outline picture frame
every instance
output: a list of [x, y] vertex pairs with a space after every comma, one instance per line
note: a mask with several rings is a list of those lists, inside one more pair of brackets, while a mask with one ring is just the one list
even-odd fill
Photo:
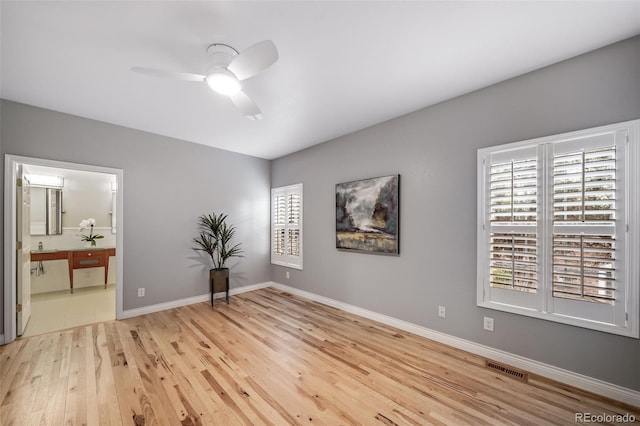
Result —
[[343, 251], [351, 251], [376, 254], [399, 255], [400, 251], [399, 239], [400, 175], [383, 176], [336, 184], [336, 249]]

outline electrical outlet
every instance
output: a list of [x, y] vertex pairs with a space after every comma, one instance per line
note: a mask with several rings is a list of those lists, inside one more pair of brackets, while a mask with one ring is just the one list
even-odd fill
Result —
[[145, 288], [138, 288], [138, 297], [144, 297], [145, 295]]
[[445, 318], [446, 314], [446, 310], [444, 306], [438, 306], [438, 316], [442, 318]]
[[490, 317], [484, 317], [483, 326], [484, 329], [488, 331], [494, 331], [494, 319]]
[[290, 272], [288, 271], [286, 271], [286, 279], [289, 279], [290, 277]]

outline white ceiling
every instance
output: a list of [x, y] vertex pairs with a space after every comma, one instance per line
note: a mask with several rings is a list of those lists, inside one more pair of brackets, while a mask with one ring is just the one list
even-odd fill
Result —
[[[1, 1], [1, 94], [3, 98], [259, 157], [273, 159], [428, 106], [629, 37], [640, 33], [640, 1], [345, 1], [161, 2]], [[274, 40], [281, 58], [266, 71], [246, 81], [245, 90], [261, 108], [264, 118], [260, 121], [248, 121], [225, 98], [212, 92], [205, 84], [148, 77], [129, 71], [132, 65], [204, 74], [207, 60], [206, 47], [215, 42], [228, 44], [240, 51], [265, 38]]]

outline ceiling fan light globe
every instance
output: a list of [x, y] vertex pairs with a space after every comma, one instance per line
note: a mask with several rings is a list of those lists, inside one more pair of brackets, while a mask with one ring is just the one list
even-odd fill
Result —
[[206, 81], [210, 88], [214, 91], [222, 95], [231, 96], [237, 93], [241, 90], [241, 84], [233, 74], [228, 71], [221, 69], [207, 76]]

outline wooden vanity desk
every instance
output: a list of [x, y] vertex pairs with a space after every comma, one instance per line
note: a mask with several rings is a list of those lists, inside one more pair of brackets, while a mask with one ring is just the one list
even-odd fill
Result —
[[89, 248], [85, 249], [60, 250], [50, 251], [31, 251], [31, 262], [54, 260], [62, 260], [66, 259], [68, 263], [69, 272], [70, 290], [73, 294], [73, 270], [77, 269], [101, 267], [105, 267], [104, 277], [105, 289], [107, 284], [109, 257], [115, 256], [116, 252], [115, 248]]

